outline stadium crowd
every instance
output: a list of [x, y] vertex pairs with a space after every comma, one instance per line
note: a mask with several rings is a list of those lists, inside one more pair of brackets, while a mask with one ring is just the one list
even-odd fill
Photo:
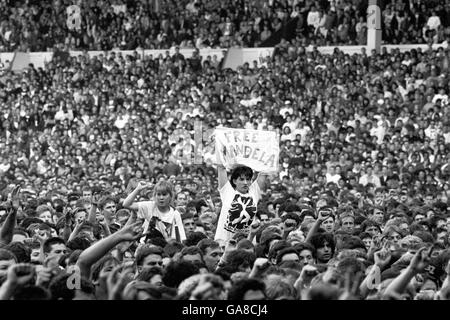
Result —
[[[19, 1], [3, 0], [0, 4], [0, 51], [47, 51], [56, 48], [71, 50], [105, 50], [168, 49], [178, 45], [182, 48], [203, 48], [258, 47], [274, 34], [282, 31], [289, 21], [297, 18], [297, 40], [306, 45], [365, 45], [367, 29], [367, 0], [268, 0], [254, 1], [242, 0], [238, 1], [230, 0], [149, 0], [133, 1], [117, 0], [89, 1], [55, 0], [51, 1], [23, 0]], [[417, 0], [382, 1], [381, 9], [383, 40], [387, 43], [440, 43], [448, 39], [450, 32], [450, 4], [443, 0], [421, 1]], [[80, 10], [67, 9], [72, 5], [77, 5]]]
[[[272, 299], [449, 299], [450, 271], [449, 160], [450, 126], [448, 98], [450, 53], [449, 49], [398, 51], [347, 55], [337, 49], [329, 56], [316, 50], [308, 53], [298, 40], [280, 42], [267, 66], [243, 65], [236, 71], [222, 68], [222, 61], [210, 56], [203, 61], [197, 51], [188, 59], [178, 52], [154, 57], [109, 52], [97, 57], [58, 55], [42, 69], [31, 66], [19, 74], [4, 68], [0, 85], [1, 112], [0, 161], [2, 203], [0, 210], [0, 300], [15, 299], [155, 299], [226, 299], [233, 300]], [[267, 177], [238, 166], [227, 174], [215, 161], [214, 142], [211, 132], [217, 126], [277, 131], [280, 137], [280, 171]], [[257, 206], [252, 221], [234, 232], [222, 232], [223, 220], [227, 213], [230, 192], [242, 195], [249, 193]], [[203, 124], [203, 151], [200, 163], [191, 160], [197, 122]]]

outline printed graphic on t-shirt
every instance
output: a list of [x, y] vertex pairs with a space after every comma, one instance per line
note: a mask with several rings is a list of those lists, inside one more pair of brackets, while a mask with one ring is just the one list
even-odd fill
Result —
[[252, 198], [253, 197], [244, 197], [239, 194], [236, 194], [231, 204], [228, 214], [227, 220], [225, 226], [225, 230], [232, 232], [241, 231], [247, 232], [249, 229], [250, 224], [251, 224], [256, 213], [256, 206]]
[[152, 227], [159, 231], [165, 238], [169, 236], [171, 234], [172, 224], [165, 222], [158, 218], [154, 216], [150, 219], [150, 227]]

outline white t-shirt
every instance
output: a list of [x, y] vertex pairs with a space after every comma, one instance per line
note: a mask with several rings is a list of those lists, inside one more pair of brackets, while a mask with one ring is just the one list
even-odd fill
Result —
[[251, 185], [247, 194], [243, 194], [237, 191], [232, 187], [230, 182], [228, 182], [219, 190], [222, 202], [222, 207], [216, 231], [215, 240], [220, 240], [227, 241], [235, 233], [241, 231], [247, 233], [249, 232], [251, 223], [252, 223], [256, 213], [258, 203], [261, 197], [261, 190], [256, 179]]
[[138, 210], [137, 214], [139, 218], [143, 218], [147, 221], [143, 224], [146, 232], [147, 228], [153, 217], [156, 220], [155, 227], [160, 232], [167, 238], [176, 239], [176, 227], [177, 225], [180, 237], [180, 241], [186, 240], [185, 230], [184, 229], [180, 213], [176, 210], [172, 208], [167, 212], [165, 213], [160, 212], [154, 201], [143, 201], [141, 202], [137, 202]]

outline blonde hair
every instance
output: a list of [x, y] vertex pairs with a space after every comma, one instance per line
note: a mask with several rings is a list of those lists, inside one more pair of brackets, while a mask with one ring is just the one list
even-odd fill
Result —
[[174, 198], [174, 188], [172, 184], [168, 181], [167, 181], [163, 180], [165, 181], [160, 181], [157, 183], [156, 184], [153, 191], [153, 196], [157, 196], [156, 195], [157, 192], [166, 193], [166, 192], [170, 194], [172, 201]]

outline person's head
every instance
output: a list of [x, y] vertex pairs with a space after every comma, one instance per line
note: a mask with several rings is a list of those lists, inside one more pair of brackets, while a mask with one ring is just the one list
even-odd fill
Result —
[[187, 204], [188, 200], [186, 193], [182, 192], [179, 192], [176, 197], [175, 202], [176, 206], [185, 206]]
[[30, 263], [35, 264], [40, 264], [40, 244], [38, 241], [34, 241], [28, 244], [28, 245], [31, 250], [30, 257]]
[[165, 208], [169, 207], [173, 199], [174, 191], [173, 185], [170, 182], [162, 180], [164, 181], [160, 181], [155, 185], [153, 193], [154, 199], [154, 200], [159, 208]]
[[372, 220], [365, 220], [361, 225], [361, 231], [366, 232], [372, 236], [372, 237], [381, 234], [381, 229], [379, 225], [379, 224]]
[[79, 287], [74, 289], [69, 287], [67, 284], [70, 283], [72, 274], [68, 273], [62, 273], [51, 280], [49, 287], [51, 294], [51, 300], [95, 300], [95, 288], [91, 282], [87, 279], [85, 277], [81, 277], [79, 283]]
[[300, 262], [299, 254], [298, 253], [294, 248], [290, 247], [282, 249], [277, 253], [276, 261], [277, 265], [278, 265], [283, 262], [289, 261]]
[[21, 242], [23, 243], [25, 239], [29, 238], [29, 235], [27, 231], [23, 229], [19, 228], [15, 228], [17, 229], [14, 229], [14, 233], [13, 235], [12, 242]]
[[92, 282], [96, 285], [100, 285], [103, 281], [104, 285], [106, 283], [106, 279], [110, 273], [114, 268], [120, 264], [120, 262], [114, 257], [110, 254], [107, 254], [101, 258], [95, 263], [93, 265], [91, 269], [91, 276]]
[[142, 246], [136, 253], [136, 262], [137, 272], [141, 272], [143, 268], [155, 266], [163, 266], [164, 251], [162, 248], [155, 246]]
[[244, 166], [240, 166], [233, 169], [233, 170], [230, 177], [230, 182], [233, 188], [237, 191], [241, 193], [248, 193], [251, 183], [252, 183], [253, 171], [251, 168]]
[[46, 259], [53, 258], [53, 257], [57, 260], [68, 252], [65, 242], [62, 238], [57, 237], [53, 237], [51, 238], [50, 238], [45, 241], [43, 246], [44, 256]]
[[0, 249], [0, 283], [2, 283], [6, 277], [9, 267], [17, 263], [17, 259], [13, 253], [8, 250], [4, 249]]
[[399, 242], [403, 237], [400, 229], [396, 225], [392, 225], [387, 227], [386, 227], [383, 232], [383, 236], [385, 236], [388, 240], [393, 242], [395, 244], [399, 243]]
[[152, 266], [154, 267], [149, 267], [143, 268], [141, 272], [140, 273], [136, 275], [136, 280], [141, 281], [145, 281], [151, 284], [156, 286], [160, 286], [163, 284], [162, 279], [163, 274], [163, 270], [161, 267], [157, 266]]
[[312, 236], [310, 243], [312, 244], [315, 249], [316, 253], [316, 258], [318, 263], [326, 263], [333, 257], [335, 249], [335, 241], [333, 235], [328, 233], [315, 234], [317, 235]]
[[261, 280], [249, 278], [250, 279], [243, 279], [238, 281], [233, 284], [228, 293], [228, 300], [234, 301], [251, 300], [266, 300], [265, 285]]
[[182, 260], [194, 263], [199, 262], [199, 263], [203, 263], [203, 261], [202, 252], [200, 248], [196, 246], [190, 246], [182, 249], [181, 254], [181, 258]]
[[52, 212], [51, 208], [46, 205], [41, 205], [36, 208], [36, 213], [38, 218], [42, 220], [43, 222], [48, 223], [53, 223], [53, 219]]
[[195, 231], [196, 225], [194, 220], [194, 216], [190, 213], [187, 213], [182, 216], [182, 220], [184, 228], [186, 235], [188, 235], [193, 232]]
[[296, 251], [297, 251], [301, 262], [305, 265], [313, 265], [315, 262], [315, 249], [311, 244], [307, 243], [299, 243], [301, 244], [296, 244], [294, 247]]
[[240, 250], [235, 250], [230, 252], [227, 257], [227, 267], [228, 267], [236, 272], [250, 272], [254, 262], [256, 258], [255, 254], [242, 249]]
[[26, 245], [20, 242], [12, 242], [7, 245], [3, 248], [13, 253], [16, 258], [18, 263], [29, 263], [30, 261], [31, 249]]
[[75, 210], [73, 212], [73, 216], [76, 223], [80, 224], [86, 221], [87, 217], [88, 214], [86, 209], [82, 208], [75, 208]]
[[122, 226], [124, 226], [128, 221], [130, 217], [130, 211], [127, 209], [124, 208], [117, 210], [116, 215], [116, 222]]
[[202, 213], [199, 218], [200, 222], [202, 222], [205, 226], [207, 228], [210, 230], [214, 230], [215, 229], [215, 225], [217, 220], [217, 215], [213, 212], [207, 211], [203, 213]]
[[355, 218], [353, 214], [347, 213], [345, 213], [340, 216], [340, 218], [341, 226], [342, 230], [347, 231], [345, 232], [351, 233], [354, 231], [355, 223]]
[[212, 272], [216, 269], [219, 262], [223, 254], [223, 252], [221, 248], [219, 243], [211, 239], [206, 238], [198, 242], [197, 246], [201, 251], [203, 256], [203, 260], [206, 266], [210, 272]]
[[90, 201], [91, 201], [91, 200], [93, 193], [92, 188], [88, 186], [84, 186], [86, 187], [83, 187], [82, 191], [82, 195], [83, 199]]
[[293, 285], [293, 283], [289, 283], [289, 280], [285, 276], [276, 274], [272, 274], [267, 276], [267, 278], [264, 282], [266, 286], [266, 291], [267, 299], [270, 300], [292, 299], [296, 298], [297, 294], [296, 290]]
[[372, 209], [374, 210], [368, 213], [370, 214], [368, 215], [369, 219], [370, 219], [378, 223], [379, 224], [383, 224], [384, 220], [384, 213], [382, 209], [376, 207]]
[[323, 220], [320, 226], [321, 228], [325, 230], [325, 232], [331, 233], [334, 231], [335, 225], [335, 220], [334, 216], [330, 214], [325, 220]]
[[284, 224], [284, 230], [287, 231], [291, 231], [297, 229], [301, 221], [299, 216], [296, 214], [292, 212], [291, 212], [284, 214], [281, 218]]
[[170, 240], [164, 247], [164, 252], [167, 257], [172, 258], [176, 253], [181, 252], [181, 251], [184, 247], [185, 246], [181, 243], [174, 240]]
[[112, 197], [106, 196], [108, 197], [103, 197], [99, 202], [99, 208], [106, 214], [112, 217], [115, 215], [117, 206], [115, 201]]
[[366, 232], [361, 232], [363, 233], [359, 234], [359, 237], [364, 244], [366, 249], [367, 249], [368, 251], [371, 246], [373, 241], [373, 237], [370, 233]]
[[199, 273], [199, 269], [194, 263], [187, 261], [182, 260], [180, 261], [172, 261], [169, 263], [164, 271], [163, 278], [163, 284], [168, 287], [173, 288], [177, 288], [182, 281], [194, 275]]

